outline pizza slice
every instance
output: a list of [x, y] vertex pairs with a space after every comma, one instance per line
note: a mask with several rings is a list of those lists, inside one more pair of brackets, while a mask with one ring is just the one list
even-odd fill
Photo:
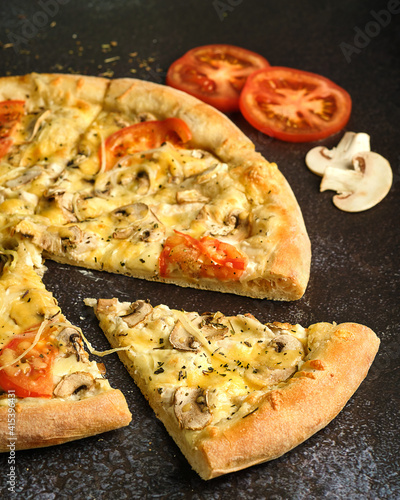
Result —
[[[26, 76], [0, 78], [0, 208], [3, 213], [13, 213], [24, 214], [37, 213], [39, 201], [55, 195], [53, 187], [65, 177], [68, 164], [76, 154], [76, 144], [100, 111], [108, 84], [108, 80], [94, 77], [84, 77], [72, 75], [31, 74]], [[76, 177], [74, 182], [80, 182]]]
[[318, 323], [307, 328], [286, 323], [262, 323], [250, 314], [227, 316], [219, 312], [201, 314], [170, 309], [164, 305], [153, 306], [146, 301], [122, 302], [114, 299], [85, 299], [86, 304], [93, 307], [101, 327], [112, 346], [125, 348], [119, 352], [120, 358], [157, 415], [190, 463], [203, 479], [208, 479], [281, 456], [325, 426], [338, 414], [366, 376], [379, 346], [379, 340], [372, 330], [362, 325], [351, 323], [340, 324]]
[[[17, 450], [48, 446], [90, 436], [125, 426], [130, 422], [131, 416], [124, 397], [119, 390], [112, 389], [105, 375], [104, 365], [89, 360], [83, 345], [81, 331], [65, 318], [51, 293], [46, 290], [41, 280], [44, 270], [41, 255], [30, 242], [22, 242], [16, 247], [0, 248], [0, 451], [7, 451], [11, 435]], [[10, 435], [9, 410], [11, 401], [15, 418]]]
[[45, 250], [46, 257], [65, 263], [179, 285], [279, 300], [295, 300], [303, 295], [309, 279], [311, 251], [310, 244], [300, 209], [291, 189], [276, 165], [268, 162], [254, 150], [254, 145], [225, 115], [190, 96], [168, 87], [132, 79], [112, 80], [106, 92], [102, 109], [80, 137], [69, 163], [58, 180], [42, 194], [35, 208], [35, 217], [24, 219], [14, 230]]

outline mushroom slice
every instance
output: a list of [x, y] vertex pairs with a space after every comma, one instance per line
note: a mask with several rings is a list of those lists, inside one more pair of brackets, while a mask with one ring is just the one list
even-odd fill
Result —
[[219, 321], [222, 318], [224, 318], [224, 316], [217, 313], [214, 315], [205, 315], [202, 319], [200, 327], [201, 331], [207, 339], [212, 340], [221, 340], [227, 336], [229, 330], [227, 326]]
[[70, 327], [65, 327], [60, 333], [57, 338], [60, 347], [64, 350], [66, 355], [71, 354], [75, 354], [78, 361], [87, 359], [87, 354], [83, 348], [81, 336], [76, 328]]
[[231, 236], [238, 240], [244, 239], [250, 234], [250, 226], [247, 212], [237, 208], [233, 209], [225, 216], [223, 220], [217, 220], [216, 216], [211, 212], [209, 208], [205, 206], [199, 213], [196, 220], [202, 222], [207, 226], [206, 235], [219, 236]]
[[208, 405], [208, 391], [201, 388], [180, 387], [175, 391], [174, 400], [174, 411], [179, 423], [180, 427], [189, 430], [200, 430], [207, 426], [211, 421], [212, 415]]
[[140, 203], [135, 203], [130, 205], [126, 205], [118, 208], [111, 213], [112, 217], [119, 221], [138, 222], [146, 218], [149, 214], [150, 210], [148, 206], [144, 203], [138, 202]]
[[37, 165], [30, 168], [26, 169], [24, 173], [17, 177], [6, 182], [5, 186], [11, 189], [16, 189], [31, 182], [40, 176], [43, 172], [43, 168]]
[[84, 372], [76, 372], [64, 376], [54, 389], [53, 394], [57, 397], [67, 397], [82, 390], [87, 390], [91, 388], [94, 384], [94, 377], [90, 373]]
[[153, 309], [151, 305], [147, 302], [143, 300], [139, 300], [133, 303], [132, 303], [130, 307], [131, 311], [128, 315], [122, 316], [121, 318], [131, 329], [141, 322], [151, 313]]
[[176, 200], [178, 204], [191, 203], [196, 203], [200, 202], [202, 203], [206, 203], [210, 200], [209, 199], [208, 197], [204, 196], [198, 191], [194, 189], [190, 190], [178, 191], [176, 194]]
[[269, 346], [274, 348], [277, 353], [279, 353], [290, 350], [297, 351], [300, 353], [304, 353], [303, 345], [300, 340], [293, 336], [288, 334], [283, 334], [277, 336], [273, 338], [269, 344]]
[[352, 168], [352, 161], [355, 154], [370, 151], [370, 138], [368, 134], [362, 133], [346, 132], [336, 148], [330, 150], [323, 146], [319, 146], [312, 149], [307, 153], [305, 161], [309, 169], [314, 173], [318, 175], [323, 176], [328, 167], [332, 167], [343, 170]]
[[119, 221], [125, 221], [129, 223], [129, 225], [121, 228], [117, 228], [113, 235], [114, 238], [119, 239], [124, 239], [133, 237], [140, 241], [150, 242], [160, 240], [165, 234], [165, 227], [145, 203], [135, 203], [133, 204], [121, 207], [113, 211], [111, 216]]
[[199, 352], [201, 345], [196, 338], [187, 331], [179, 320], [178, 320], [175, 325], [169, 336], [169, 340], [173, 347], [178, 350], [183, 351]]
[[67, 251], [71, 253], [78, 254], [94, 249], [97, 245], [97, 241], [94, 235], [84, 232], [76, 225], [60, 227], [50, 225], [47, 229], [42, 226], [34, 224], [23, 224], [24, 221], [16, 226], [17, 231], [26, 236], [32, 237], [34, 243], [53, 254], [60, 254]]
[[320, 189], [321, 191], [330, 190], [335, 190], [338, 194], [333, 197], [333, 202], [336, 207], [347, 212], [359, 212], [371, 208], [380, 202], [388, 193], [391, 187], [393, 179], [393, 174], [389, 163], [385, 158], [378, 154], [370, 151], [358, 153], [353, 159], [353, 164], [354, 170], [342, 170], [331, 167], [327, 168], [323, 177]]
[[59, 189], [55, 188], [54, 187], [54, 191], [48, 191], [46, 194], [49, 200], [53, 199], [56, 206], [61, 209], [62, 213], [64, 216], [67, 222], [77, 222], [78, 219], [74, 212], [74, 203], [73, 205], [74, 197], [74, 193], [68, 193]]
[[117, 298], [114, 298], [110, 299], [98, 299], [97, 302], [96, 312], [100, 314], [113, 314], [113, 315], [117, 312], [118, 300]]
[[[266, 360], [262, 361], [245, 371], [245, 378], [251, 383], [257, 387], [263, 387], [280, 383], [285, 381], [297, 371], [299, 362], [301, 361], [304, 354], [304, 349], [300, 340], [293, 336], [287, 333], [281, 333], [272, 339], [265, 347], [267, 348], [265, 352], [268, 356]], [[271, 326], [278, 331], [285, 332], [284, 328], [281, 329], [279, 324]], [[275, 353], [268, 353], [268, 348], [274, 349]]]

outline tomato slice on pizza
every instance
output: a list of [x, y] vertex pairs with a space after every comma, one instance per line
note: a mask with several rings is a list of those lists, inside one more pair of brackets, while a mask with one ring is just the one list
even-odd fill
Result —
[[239, 110], [239, 96], [247, 78], [253, 71], [270, 66], [268, 61], [260, 55], [252, 51], [235, 46], [224, 44], [213, 44], [192, 49], [172, 64], [168, 71], [166, 80], [167, 84], [177, 89], [185, 91], [224, 112], [232, 112]]
[[43, 335], [35, 342], [39, 326], [14, 337], [0, 352], [0, 386], [5, 390], [13, 390], [16, 396], [21, 398], [30, 397], [36, 397], [51, 398], [54, 386], [52, 368], [54, 360], [58, 350], [48, 337], [48, 333]]
[[203, 237], [199, 240], [181, 232], [175, 231], [175, 234], [167, 238], [159, 259], [159, 267], [161, 277], [168, 277], [176, 268], [180, 268], [183, 274], [187, 276], [200, 276], [204, 278], [215, 278], [222, 281], [229, 280], [235, 281], [239, 280], [245, 269], [247, 264], [247, 257], [230, 244], [222, 242], [215, 238], [208, 236]]
[[12, 136], [17, 126], [25, 112], [25, 102], [20, 100], [8, 100], [0, 102], [0, 159], [7, 154], [13, 143]]
[[247, 121], [260, 131], [270, 136], [289, 142], [300, 142], [315, 141], [336, 133], [346, 125], [351, 113], [351, 98], [347, 92], [327, 78], [316, 74], [294, 69], [282, 67], [271, 67], [253, 73], [248, 79], [240, 97], [240, 109]]
[[165, 142], [170, 142], [175, 145], [179, 145], [188, 142], [191, 138], [191, 133], [189, 128], [184, 121], [178, 118], [168, 118], [161, 121], [153, 120], [135, 124], [121, 129], [109, 136], [105, 141], [104, 152], [101, 147], [99, 151], [101, 164], [104, 162], [106, 171], [112, 169], [123, 156], [160, 147]]

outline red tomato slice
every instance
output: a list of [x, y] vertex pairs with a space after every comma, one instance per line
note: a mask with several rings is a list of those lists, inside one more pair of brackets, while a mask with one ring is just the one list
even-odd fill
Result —
[[7, 364], [18, 357], [33, 343], [38, 327], [36, 327], [36, 331], [32, 329], [14, 337], [0, 352], [0, 367], [6, 365], [0, 372], [0, 386], [4, 391], [14, 390], [17, 397], [43, 397], [48, 398], [52, 396], [53, 390], [53, 378], [52, 369], [54, 358], [57, 352], [57, 348], [51, 344], [46, 336], [42, 336], [34, 347], [20, 360], [12, 365]]
[[199, 240], [185, 234], [175, 231], [175, 235], [170, 236], [166, 241], [159, 258], [160, 277], [168, 277], [176, 268], [180, 268], [183, 274], [193, 277], [215, 278], [222, 281], [235, 281], [239, 280], [247, 265], [247, 257], [233, 246], [208, 236], [204, 237]]
[[[112, 169], [120, 158], [126, 155], [159, 147], [167, 141], [179, 146], [189, 141], [192, 136], [189, 128], [184, 121], [178, 118], [168, 118], [162, 121], [150, 121], [138, 123], [121, 129], [109, 136], [105, 142], [105, 152], [106, 170]], [[99, 153], [101, 161], [101, 147]]]
[[11, 138], [12, 134], [13, 134], [25, 111], [24, 107], [25, 103], [24, 101], [8, 100], [0, 102], [0, 159], [8, 152], [13, 142]]
[[255, 71], [269, 66], [268, 61], [263, 57], [249, 50], [230, 45], [220, 44], [216, 44], [197, 47], [189, 51], [171, 65], [167, 74], [166, 83], [173, 87], [186, 92], [198, 98], [224, 112], [231, 112], [239, 110], [239, 96], [248, 76]]
[[240, 109], [248, 122], [263, 133], [282, 140], [292, 142], [303, 142], [314, 141], [324, 138], [337, 132], [345, 126], [350, 116], [352, 104], [349, 94], [343, 89], [328, 79], [319, 75], [295, 69], [280, 67], [271, 67], [254, 73], [248, 78], [240, 98]]

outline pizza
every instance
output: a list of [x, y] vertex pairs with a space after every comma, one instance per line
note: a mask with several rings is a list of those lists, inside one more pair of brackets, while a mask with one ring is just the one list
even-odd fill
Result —
[[225, 115], [181, 91], [152, 83], [131, 79], [106, 80], [101, 78], [72, 75], [32, 75], [0, 78], [0, 212], [10, 216], [8, 224], [11, 231], [41, 248], [45, 257], [64, 263], [184, 286], [277, 300], [297, 300], [304, 294], [309, 277], [311, 252], [309, 240], [299, 206], [291, 189], [276, 165], [267, 161], [254, 149], [254, 145]]
[[40, 252], [29, 242], [22, 242], [14, 248], [0, 248], [0, 447], [0, 452], [9, 451], [10, 441], [16, 449], [36, 448], [57, 444], [119, 428], [129, 424], [132, 417], [122, 392], [112, 388], [106, 378], [104, 365], [91, 361], [84, 347], [80, 330], [66, 319], [52, 294], [45, 289], [41, 279], [44, 269]]
[[378, 349], [379, 341], [374, 332], [365, 326], [353, 323], [334, 324], [318, 323], [307, 327], [277, 322], [263, 324], [251, 314], [227, 316], [220, 312], [202, 314], [171, 309], [165, 305], [152, 306], [148, 301], [123, 302], [113, 299], [85, 299], [86, 304], [92, 307], [108, 340], [114, 348], [123, 348], [118, 355], [155, 412], [190, 463], [203, 479], [209, 479], [259, 463], [277, 458], [302, 442], [329, 423], [341, 410], [365, 377]]
[[145, 396], [196, 471], [205, 479], [280, 456], [326, 425], [341, 409], [366, 375], [380, 342], [373, 332], [364, 326], [353, 324], [333, 325], [322, 323], [305, 328], [285, 323], [262, 324], [250, 314], [226, 317], [221, 312], [202, 314], [170, 310], [167, 305], [152, 306], [145, 300], [122, 304], [116, 299], [88, 299], [86, 303], [94, 308], [113, 349], [99, 354], [85, 339], [84, 333], [67, 319], [41, 279], [45, 269], [42, 259], [160, 282], [257, 298], [288, 301], [302, 298], [308, 284], [311, 256], [310, 243], [297, 200], [277, 165], [264, 159], [245, 135], [224, 114], [177, 89], [134, 79], [109, 80], [78, 75], [33, 74], [0, 78], [0, 451], [8, 450], [10, 397], [15, 408], [17, 449], [47, 446], [126, 426], [132, 418], [122, 393], [109, 385], [103, 364], [91, 360], [83, 345], [94, 355], [117, 351]]

